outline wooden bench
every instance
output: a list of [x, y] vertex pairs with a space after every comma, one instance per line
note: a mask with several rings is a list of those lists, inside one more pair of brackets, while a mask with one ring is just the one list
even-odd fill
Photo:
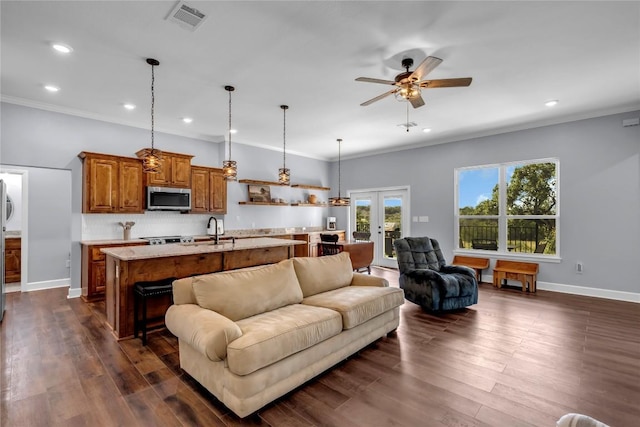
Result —
[[478, 283], [482, 282], [482, 270], [489, 267], [489, 259], [487, 258], [474, 257], [455, 255], [452, 262], [452, 265], [460, 265], [469, 267], [475, 270]]
[[520, 281], [522, 284], [522, 291], [536, 292], [537, 275], [539, 267], [537, 263], [513, 261], [501, 260], [497, 260], [493, 272], [493, 285], [501, 289], [504, 280], [505, 281], [508, 279]]

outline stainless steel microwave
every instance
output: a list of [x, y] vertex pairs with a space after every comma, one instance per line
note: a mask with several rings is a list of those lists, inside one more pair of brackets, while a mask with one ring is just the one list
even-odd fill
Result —
[[146, 196], [147, 205], [146, 210], [166, 210], [187, 211], [191, 209], [191, 189], [163, 187], [151, 187], [150, 185], [147, 189], [147, 198]]

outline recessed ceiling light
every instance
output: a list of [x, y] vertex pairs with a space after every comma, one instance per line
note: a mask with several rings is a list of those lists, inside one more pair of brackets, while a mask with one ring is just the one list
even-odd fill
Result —
[[431, 132], [432, 129], [430, 128], [424, 128], [421, 130], [425, 133], [427, 133]]
[[230, 132], [232, 134], [236, 134], [238, 131], [235, 129], [231, 129]]
[[56, 86], [52, 85], [45, 85], [44, 87], [47, 91], [52, 92], [56, 92], [60, 90], [60, 88]]
[[546, 102], [545, 101], [545, 106], [550, 107], [552, 107], [558, 104], [559, 101], [557, 100], [550, 100]]
[[70, 53], [74, 50], [71, 47], [65, 44], [61, 43], [52, 43], [52, 48], [58, 52], [66, 54]]
[[192, 123], [193, 119], [189, 117], [185, 117], [181, 119], [183, 120], [182, 121], [187, 124]]
[[124, 108], [128, 110], [132, 110], [136, 108], [136, 105], [129, 103], [125, 103], [123, 106]]

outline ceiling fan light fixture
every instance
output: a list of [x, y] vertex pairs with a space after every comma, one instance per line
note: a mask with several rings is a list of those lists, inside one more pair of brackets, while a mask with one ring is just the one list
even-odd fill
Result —
[[160, 150], [155, 149], [154, 144], [154, 134], [155, 112], [155, 90], [154, 86], [155, 82], [155, 75], [154, 71], [155, 67], [159, 65], [159, 61], [152, 58], [147, 58], [146, 61], [151, 67], [151, 148], [143, 149], [141, 155], [143, 168], [143, 172], [148, 173], [156, 173], [161, 171], [162, 163], [162, 154]]
[[223, 175], [226, 181], [235, 181], [237, 178], [237, 162], [231, 159], [231, 136], [232, 132], [231, 121], [232, 116], [231, 111], [231, 94], [235, 89], [233, 86], [227, 85], [223, 88], [228, 91], [229, 95], [228, 108], [228, 153], [229, 159], [223, 161]]
[[401, 102], [404, 102], [417, 97], [421, 95], [421, 89], [419, 85], [415, 83], [405, 83], [395, 94], [396, 99]]

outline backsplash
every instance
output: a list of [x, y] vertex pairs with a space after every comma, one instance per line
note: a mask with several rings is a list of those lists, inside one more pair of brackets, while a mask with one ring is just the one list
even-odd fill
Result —
[[82, 214], [82, 240], [123, 239], [123, 228], [118, 223], [132, 221], [136, 223], [131, 229], [131, 239], [145, 237], [177, 235], [182, 236], [205, 235], [208, 221], [211, 216], [210, 214], [181, 214], [173, 212], [147, 212], [143, 214]]

